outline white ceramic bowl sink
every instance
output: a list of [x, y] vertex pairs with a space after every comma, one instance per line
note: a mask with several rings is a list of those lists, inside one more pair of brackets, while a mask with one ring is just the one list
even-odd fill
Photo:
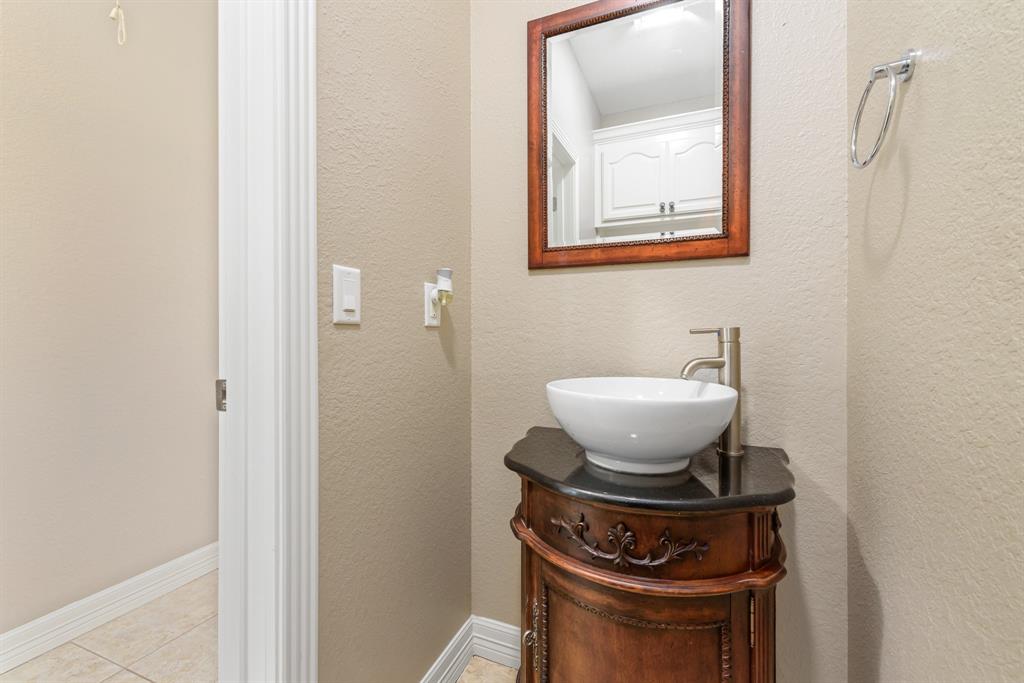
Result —
[[737, 402], [737, 391], [721, 384], [679, 379], [628, 377], [593, 377], [557, 380], [547, 384], [547, 395], [552, 412], [565, 431], [586, 450], [586, 456], [592, 463], [615, 471], [644, 474], [658, 474], [679, 471], [689, 464], [690, 457], [702, 450], [722, 433], [732, 417]]

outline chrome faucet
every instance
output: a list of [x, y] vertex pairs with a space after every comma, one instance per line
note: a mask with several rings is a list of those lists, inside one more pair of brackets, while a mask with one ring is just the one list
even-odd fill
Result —
[[744, 451], [741, 442], [741, 399], [740, 344], [740, 327], [726, 327], [722, 328], [705, 328], [691, 329], [690, 334], [705, 334], [714, 333], [718, 335], [718, 357], [702, 357], [691, 360], [683, 368], [680, 375], [682, 379], [692, 379], [693, 374], [702, 369], [713, 368], [718, 370], [718, 383], [731, 387], [737, 391], [737, 401], [735, 410], [730, 422], [719, 438], [718, 452], [723, 455], [736, 456], [742, 455]]

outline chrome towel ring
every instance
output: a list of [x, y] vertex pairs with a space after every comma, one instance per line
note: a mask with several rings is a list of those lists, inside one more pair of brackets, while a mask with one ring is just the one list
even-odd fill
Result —
[[[883, 143], [890, 126], [895, 109], [898, 90], [898, 84], [908, 80], [912, 77], [918, 52], [912, 49], [905, 51], [902, 59], [892, 62], [874, 66], [869, 73], [869, 79], [859, 103], [857, 111], [853, 122], [850, 147], [850, 158], [855, 168], [863, 168], [869, 165], [876, 157]], [[889, 95], [887, 107], [880, 131], [872, 148], [866, 159], [862, 161], [857, 158], [857, 144], [862, 115], [874, 83], [883, 76], [887, 77], [889, 86]]]

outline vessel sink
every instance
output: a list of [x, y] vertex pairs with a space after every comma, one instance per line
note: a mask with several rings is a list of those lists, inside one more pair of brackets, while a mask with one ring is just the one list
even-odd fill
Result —
[[596, 465], [616, 471], [643, 474], [657, 474], [675, 472], [686, 468], [691, 458], [718, 437], [728, 424], [736, 407], [737, 391], [722, 384], [680, 379], [633, 377], [592, 377], [556, 380], [547, 384], [547, 396], [553, 414], [564, 430], [585, 449], [587, 459]]

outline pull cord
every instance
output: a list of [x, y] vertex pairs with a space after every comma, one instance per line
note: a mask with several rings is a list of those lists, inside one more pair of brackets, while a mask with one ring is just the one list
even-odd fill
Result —
[[115, 0], [115, 6], [108, 15], [110, 19], [117, 22], [117, 41], [119, 46], [125, 45], [127, 38], [127, 34], [125, 16], [119, 0]]

